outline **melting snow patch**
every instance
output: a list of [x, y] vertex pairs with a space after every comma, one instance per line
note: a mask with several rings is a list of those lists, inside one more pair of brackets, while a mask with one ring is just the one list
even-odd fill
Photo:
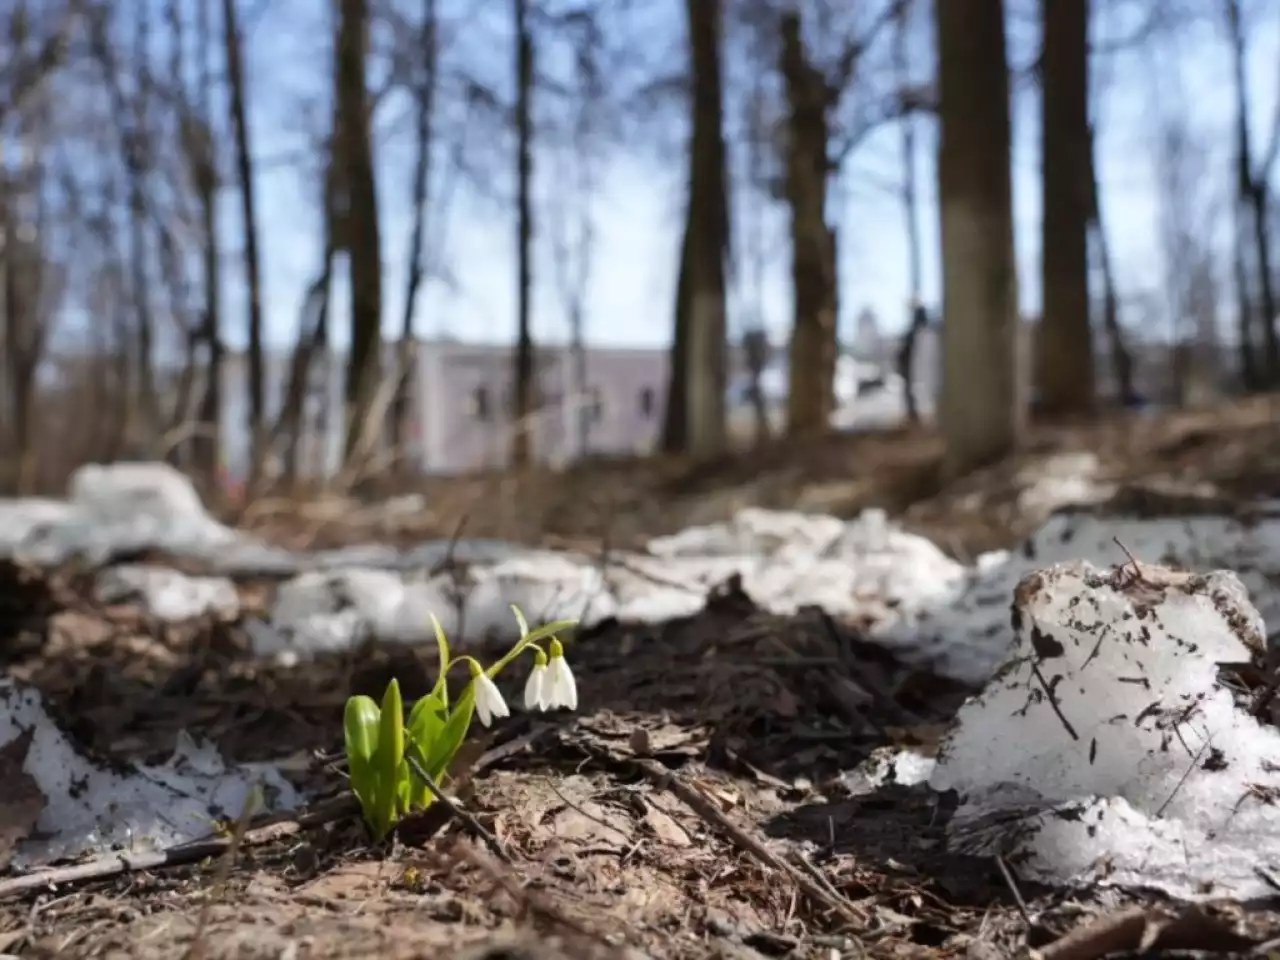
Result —
[[139, 565], [121, 565], [101, 572], [96, 579], [95, 592], [99, 602], [118, 603], [138, 599], [148, 614], [164, 621], [181, 621], [196, 618], [209, 613], [232, 619], [239, 615], [240, 603], [234, 584], [226, 578], [189, 576], [169, 568]]
[[267, 765], [247, 765], [229, 770], [216, 749], [181, 733], [173, 757], [162, 766], [130, 765], [112, 771], [83, 757], [45, 711], [38, 691], [0, 678], [0, 751], [24, 737], [30, 737], [21, 768], [44, 797], [43, 811], [11, 861], [14, 866], [27, 867], [56, 860], [117, 850], [126, 853], [169, 847], [211, 835], [214, 820], [239, 817], [256, 784], [268, 811], [295, 809], [301, 800], [297, 792], [275, 769]]
[[1009, 656], [1013, 639], [1009, 630], [1009, 600], [1020, 579], [1032, 569], [1081, 560], [1104, 565], [1124, 558], [1116, 540], [1140, 559], [1193, 570], [1231, 569], [1238, 574], [1266, 621], [1280, 620], [1280, 593], [1273, 584], [1280, 581], [1280, 507], [1264, 504], [1242, 517], [1198, 513], [1145, 517], [1103, 510], [1065, 510], [1051, 517], [1016, 553], [997, 552], [978, 557], [974, 569], [921, 596], [899, 585], [898, 592], [903, 598], [892, 615], [873, 627], [874, 637], [906, 660], [965, 683], [983, 684]]
[[930, 786], [958, 791], [962, 802], [950, 827], [953, 847], [970, 853], [1003, 853], [1024, 876], [1048, 882], [1149, 887], [1186, 899], [1229, 896], [1240, 899], [1275, 895], [1258, 870], [1280, 870], [1280, 820], [1272, 803], [1280, 793], [1280, 732], [1253, 719], [1247, 699], [1219, 676], [1219, 664], [1247, 663], [1264, 651], [1263, 624], [1235, 573], [1186, 574], [1163, 568], [1126, 566], [1112, 571], [1077, 562], [1027, 574], [1014, 593], [1013, 614], [1016, 642], [1012, 655], [979, 696], [966, 703], [941, 748]]

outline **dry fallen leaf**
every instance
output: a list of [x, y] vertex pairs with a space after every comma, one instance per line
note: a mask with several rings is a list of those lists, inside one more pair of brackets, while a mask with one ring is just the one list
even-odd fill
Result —
[[47, 800], [36, 781], [24, 768], [34, 731], [28, 728], [0, 749], [0, 869], [7, 867], [18, 844], [31, 834], [44, 810]]
[[669, 846], [683, 848], [691, 845], [692, 841], [687, 832], [668, 814], [650, 803], [645, 814], [645, 822], [656, 837]]

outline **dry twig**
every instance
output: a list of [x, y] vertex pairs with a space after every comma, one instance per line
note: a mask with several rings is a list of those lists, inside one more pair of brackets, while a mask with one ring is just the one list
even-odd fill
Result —
[[1102, 916], [1072, 931], [1045, 947], [1031, 951], [1032, 960], [1096, 960], [1109, 954], [1122, 951], [1148, 952], [1155, 950], [1197, 950], [1213, 952], [1227, 952], [1245, 950], [1255, 945], [1256, 941], [1239, 934], [1226, 918], [1217, 916], [1200, 906], [1188, 906], [1178, 910], [1156, 907], [1133, 907]]
[[764, 864], [787, 875], [806, 896], [834, 911], [848, 922], [864, 928], [871, 919], [849, 900], [836, 894], [829, 885], [821, 885], [796, 867], [775, 854], [759, 840], [732, 822], [705, 797], [679, 779], [675, 773], [656, 761], [638, 758], [631, 761], [659, 789], [668, 791], [707, 823], [729, 838], [738, 847]]

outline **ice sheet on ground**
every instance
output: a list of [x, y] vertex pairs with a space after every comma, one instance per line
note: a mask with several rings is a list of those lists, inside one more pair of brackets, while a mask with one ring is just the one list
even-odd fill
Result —
[[295, 789], [268, 764], [227, 768], [216, 748], [181, 734], [173, 757], [165, 765], [107, 768], [84, 757], [46, 712], [38, 691], [7, 678], [0, 679], [0, 747], [9, 743], [30, 729], [32, 736], [23, 769], [36, 781], [47, 802], [32, 837], [22, 842], [12, 864], [21, 868], [113, 849], [125, 854], [165, 848], [213, 834], [213, 820], [238, 818], [252, 792], [257, 788], [265, 810], [296, 809], [300, 799]]
[[955, 848], [977, 854], [1001, 853], [1026, 877], [1062, 884], [1109, 884], [1150, 887], [1184, 899], [1274, 896], [1267, 872], [1280, 870], [1280, 821], [1272, 804], [1280, 789], [1280, 732], [1250, 714], [1251, 700], [1219, 677], [1219, 664], [1246, 663], [1266, 649], [1265, 629], [1239, 578], [1229, 571], [1195, 575], [1147, 565], [1139, 578], [1131, 571], [1075, 562], [1028, 574], [1016, 587], [1013, 617], [1017, 641], [1010, 658], [983, 691], [960, 710], [954, 728], [941, 745], [931, 787], [959, 792], [962, 803], [949, 827]]

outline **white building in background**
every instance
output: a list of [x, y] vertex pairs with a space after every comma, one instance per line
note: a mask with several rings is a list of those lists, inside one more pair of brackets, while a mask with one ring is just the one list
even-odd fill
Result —
[[[535, 457], [558, 466], [588, 455], [644, 454], [653, 450], [660, 439], [669, 374], [669, 352], [664, 348], [587, 348], [585, 392], [575, 393], [573, 353], [566, 344], [538, 347], [535, 359], [539, 407], [531, 419]], [[512, 432], [513, 355], [511, 346], [435, 340], [416, 343], [407, 456], [423, 472], [449, 474], [500, 467], [507, 462]], [[835, 428], [843, 430], [877, 429], [900, 422], [905, 410], [904, 387], [896, 369], [897, 338], [878, 335], [865, 346], [855, 341], [837, 362]], [[300, 469], [306, 475], [336, 473], [342, 451], [345, 356], [333, 355], [314, 365], [304, 408], [304, 434], [300, 451]], [[228, 356], [222, 373], [224, 466], [233, 478], [247, 475], [249, 454], [246, 357], [239, 353]], [[923, 416], [931, 416], [937, 382], [937, 331], [931, 328], [919, 336], [914, 364], [917, 402]], [[742, 351], [731, 350], [728, 407], [733, 427], [755, 426]], [[275, 423], [287, 388], [290, 358], [287, 352], [270, 352], [265, 359], [268, 420]], [[781, 427], [787, 387], [786, 351], [777, 350], [763, 377], [764, 392], [777, 425]], [[396, 370], [396, 345], [385, 345], [383, 371]], [[579, 443], [579, 415], [586, 415], [587, 449]]]

